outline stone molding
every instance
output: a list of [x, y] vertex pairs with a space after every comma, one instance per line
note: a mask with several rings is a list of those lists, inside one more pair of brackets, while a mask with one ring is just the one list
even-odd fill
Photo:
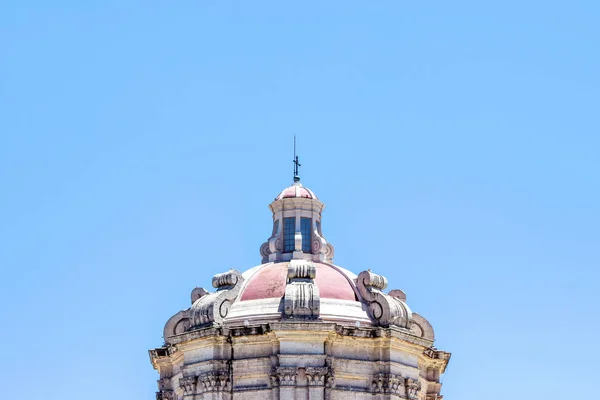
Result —
[[[424, 350], [419, 360], [420, 367], [426, 370], [430, 369], [436, 371], [438, 376], [444, 373], [450, 359], [451, 355], [450, 353], [439, 350], [432, 346]], [[438, 378], [433, 380], [437, 382]]]
[[[373, 327], [369, 329], [380, 334], [371, 336], [377, 345], [392, 349], [397, 352], [418, 358], [418, 365], [378, 358], [359, 359], [351, 356], [364, 353], [355, 353], [367, 338], [356, 338], [340, 336], [335, 332], [338, 324], [291, 321], [268, 325], [271, 330], [262, 337], [252, 334], [240, 342], [231, 336], [233, 331], [229, 329], [216, 330], [212, 328], [204, 328], [213, 334], [177, 345], [159, 348], [150, 351], [162, 360], [171, 360], [171, 365], [163, 361], [155, 364], [161, 372], [159, 387], [160, 400], [172, 400], [169, 392], [177, 393], [178, 399], [182, 396], [202, 397], [203, 392], [211, 398], [221, 398], [221, 394], [210, 397], [207, 393], [236, 393], [240, 391], [271, 391], [275, 393], [288, 393], [293, 388], [304, 385], [319, 394], [322, 389], [327, 393], [350, 391], [368, 393], [376, 398], [398, 398], [413, 400], [434, 400], [440, 390], [439, 371], [448, 361], [450, 354], [431, 347], [424, 347], [401, 338], [381, 337], [383, 333], [396, 330], [408, 338], [413, 337], [410, 333], [399, 328]], [[240, 368], [251, 368], [255, 372], [236, 374], [229, 367], [230, 359], [228, 353], [222, 355], [224, 359], [194, 359], [197, 350], [204, 351], [209, 343], [213, 346], [222, 346], [223, 351], [231, 346], [260, 346], [260, 353], [252, 353], [252, 358], [241, 358]], [[316, 341], [324, 343], [323, 353], [311, 354], [296, 351], [281, 353], [277, 343], [293, 343], [297, 345], [303, 343], [317, 332], [322, 336]], [[331, 344], [327, 345], [327, 341], [334, 341], [338, 356], [328, 355]], [[397, 375], [398, 371], [409, 374], [420, 378], [412, 379]], [[186, 362], [182, 354], [195, 355]], [[308, 268], [299, 276], [311, 276]], [[300, 375], [306, 376], [306, 380], [300, 381]], [[261, 361], [251, 363], [255, 358]], [[283, 366], [273, 367], [281, 362]]]
[[316, 274], [316, 267], [312, 262], [303, 260], [291, 260], [288, 265], [288, 283], [286, 286], [284, 298], [284, 316], [289, 318], [294, 317], [313, 319], [318, 318], [320, 311], [320, 297], [319, 290], [314, 281]]
[[[149, 354], [150, 360], [153, 365], [157, 369], [161, 367], [172, 365], [173, 360], [183, 355], [179, 353], [177, 347], [169, 345], [166, 346], [149, 350]], [[160, 384], [161, 379], [159, 382], [159, 389], [161, 389]]]
[[428, 348], [423, 351], [423, 354], [429, 358], [434, 359], [444, 360], [447, 361], [449, 360], [451, 355], [450, 353], [439, 350], [432, 346], [432, 347]]
[[387, 280], [384, 276], [378, 275], [368, 270], [360, 273], [358, 277], [356, 286], [364, 302], [367, 303], [368, 311], [370, 317], [376, 325], [387, 327], [394, 325], [404, 328], [410, 328], [412, 318], [412, 314], [406, 303], [398, 298], [387, 295], [381, 291], [387, 287]]
[[173, 354], [178, 350], [176, 346], [167, 345], [167, 346], [157, 348], [149, 350], [149, 354], [151, 359], [167, 358]]
[[287, 278], [289, 283], [296, 279], [301, 279], [314, 280], [316, 276], [316, 269], [315, 265], [311, 262], [292, 260], [288, 265], [288, 269]]

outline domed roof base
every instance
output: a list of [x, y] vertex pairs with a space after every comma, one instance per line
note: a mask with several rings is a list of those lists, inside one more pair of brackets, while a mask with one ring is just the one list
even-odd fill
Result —
[[353, 399], [372, 400], [374, 395], [392, 395], [412, 400], [435, 399], [440, 391], [439, 377], [445, 370], [450, 354], [431, 347], [431, 341], [416, 336], [401, 328], [364, 327], [322, 322], [290, 322], [251, 324], [227, 328], [206, 327], [181, 335], [173, 344], [149, 351], [152, 363], [160, 372], [158, 398], [197, 399], [234, 399], [236, 395], [248, 399]]

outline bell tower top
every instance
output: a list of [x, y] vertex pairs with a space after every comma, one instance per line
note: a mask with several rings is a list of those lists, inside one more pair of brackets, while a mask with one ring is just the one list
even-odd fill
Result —
[[302, 186], [296, 174], [294, 184], [282, 190], [269, 206], [272, 212], [273, 228], [271, 237], [261, 246], [260, 251], [263, 263], [269, 262], [288, 261], [294, 259], [302, 259], [312, 261], [333, 262], [334, 248], [324, 237], [322, 231], [322, 212], [325, 206], [309, 188]]
[[333, 262], [334, 247], [323, 237], [321, 226], [322, 213], [324, 205], [313, 192], [301, 184], [298, 170], [301, 165], [296, 152], [296, 139], [294, 135], [294, 176], [292, 185], [282, 190], [269, 206], [272, 212], [273, 228], [271, 237], [261, 246], [260, 251], [263, 263], [270, 262], [289, 261], [295, 259], [322, 262]]
[[261, 246], [260, 251], [263, 263], [267, 262], [288, 261], [294, 259], [302, 259], [312, 261], [333, 262], [334, 247], [324, 238], [322, 231], [322, 212], [325, 206], [311, 190], [300, 183], [299, 177], [295, 174], [295, 182], [290, 186], [282, 190], [269, 206], [272, 212], [273, 228], [271, 237]]

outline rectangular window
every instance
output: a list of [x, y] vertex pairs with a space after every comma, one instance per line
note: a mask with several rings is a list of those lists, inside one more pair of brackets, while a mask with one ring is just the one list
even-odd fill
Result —
[[284, 253], [294, 252], [295, 247], [295, 243], [294, 239], [295, 231], [295, 217], [288, 217], [284, 219], [283, 229], [284, 241]]
[[312, 237], [311, 233], [312, 229], [312, 219], [303, 217], [301, 219], [301, 224], [302, 246], [302, 251], [305, 253], [311, 253], [311, 241]]

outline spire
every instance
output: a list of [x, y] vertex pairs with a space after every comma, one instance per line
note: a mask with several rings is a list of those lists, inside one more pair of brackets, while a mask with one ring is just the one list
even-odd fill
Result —
[[296, 183], [300, 181], [300, 178], [298, 172], [298, 167], [302, 166], [301, 165], [298, 160], [298, 156], [296, 154], [296, 137], [294, 134], [294, 161], [293, 159], [294, 167], [294, 182]]

